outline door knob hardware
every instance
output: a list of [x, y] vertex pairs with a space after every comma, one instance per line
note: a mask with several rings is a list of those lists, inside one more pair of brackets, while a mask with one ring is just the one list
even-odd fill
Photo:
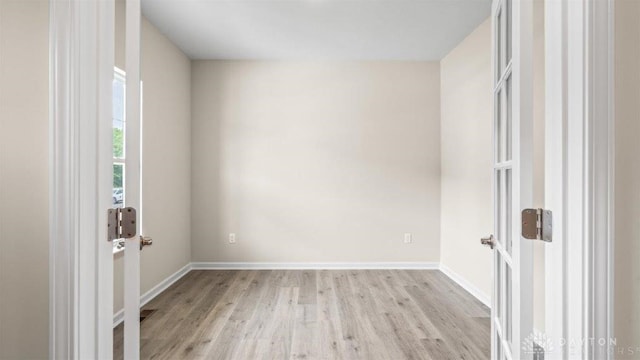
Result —
[[149, 246], [153, 244], [153, 239], [150, 237], [144, 236], [140, 236], [140, 250], [142, 250], [145, 246]]
[[493, 235], [488, 236], [490, 237], [485, 237], [480, 239], [481, 244], [484, 245], [488, 246], [492, 249], [493, 249], [495, 244], [495, 240]]

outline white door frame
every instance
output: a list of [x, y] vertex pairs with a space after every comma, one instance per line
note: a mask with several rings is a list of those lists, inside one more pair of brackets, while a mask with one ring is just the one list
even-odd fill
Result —
[[110, 208], [111, 168], [98, 165], [111, 163], [112, 139], [98, 136], [109, 132], [111, 127], [112, 93], [111, 83], [114, 65], [114, 0], [87, 1], [83, 0], [50, 0], [50, 170], [49, 174], [50, 190], [49, 206], [50, 222], [50, 343], [49, 356], [53, 359], [107, 359], [111, 357], [113, 344], [113, 298], [98, 295], [112, 292], [113, 280], [112, 244], [107, 241], [106, 214], [99, 210]]
[[552, 359], [610, 359], [609, 346], [612, 338], [613, 300], [613, 282], [614, 180], [613, 47], [613, 0], [547, 0], [545, 4], [546, 76], [546, 133], [545, 206], [554, 213], [554, 240], [545, 247], [545, 331], [551, 345], [545, 357]]
[[[555, 213], [554, 241], [546, 246], [546, 333], [552, 339], [613, 339], [612, 325], [613, 287], [612, 275], [613, 235], [614, 118], [613, 113], [613, 0], [547, 0], [546, 5], [546, 149], [546, 205]], [[112, 258], [105, 258], [102, 247], [112, 247], [106, 239], [106, 216], [97, 210], [110, 207], [109, 184], [98, 179], [110, 179], [98, 165], [110, 162], [110, 158], [99, 159], [99, 154], [110, 154], [111, 141], [101, 141], [97, 134], [111, 126], [111, 92], [110, 81], [113, 69], [114, 0], [50, 0], [50, 333], [50, 357], [55, 359], [108, 358], [112, 347], [113, 298], [98, 297], [113, 280]], [[574, 355], [563, 352], [559, 358], [594, 358], [598, 350], [586, 341]], [[547, 358], [556, 358], [552, 352]]]

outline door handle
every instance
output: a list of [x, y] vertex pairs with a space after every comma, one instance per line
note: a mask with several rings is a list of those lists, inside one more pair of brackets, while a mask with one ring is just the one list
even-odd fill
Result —
[[488, 237], [485, 237], [480, 239], [481, 244], [484, 245], [488, 246], [492, 249], [494, 248], [495, 242], [493, 234]]
[[140, 250], [142, 250], [144, 246], [149, 246], [153, 244], [153, 239], [150, 237], [144, 236], [140, 236]]

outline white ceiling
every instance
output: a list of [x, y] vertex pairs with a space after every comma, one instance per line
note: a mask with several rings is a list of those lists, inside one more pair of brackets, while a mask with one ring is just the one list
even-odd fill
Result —
[[142, 0], [143, 14], [192, 59], [265, 59], [288, 60], [440, 60], [485, 19], [490, 15], [490, 0]]

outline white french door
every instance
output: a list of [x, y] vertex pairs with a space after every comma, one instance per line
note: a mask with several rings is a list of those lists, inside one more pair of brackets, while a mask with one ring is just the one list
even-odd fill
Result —
[[125, 125], [126, 141], [125, 184], [127, 206], [137, 209], [137, 224], [138, 230], [136, 236], [126, 239], [124, 254], [124, 359], [129, 360], [139, 359], [140, 339], [140, 320], [139, 316], [140, 300], [140, 259], [142, 226], [141, 215], [141, 98], [140, 40], [141, 14], [140, 0], [126, 0], [125, 60], [126, 82], [126, 120]]
[[[126, 0], [125, 39], [125, 70], [116, 69], [114, 73], [113, 98], [113, 126], [112, 133], [113, 151], [113, 161], [111, 165], [113, 170], [112, 208], [122, 208], [123, 237], [115, 248], [114, 252], [124, 252], [124, 265], [123, 278], [115, 280], [123, 282], [124, 324], [124, 359], [139, 359], [140, 327], [139, 313], [140, 285], [140, 257], [142, 236], [141, 181], [141, 109], [140, 42], [140, 0]], [[135, 222], [135, 235], [131, 229], [123, 230], [131, 222]], [[113, 296], [113, 292], [103, 296]], [[100, 164], [101, 167], [108, 164]], [[130, 214], [134, 214], [132, 220]]]
[[494, 78], [493, 82], [494, 120], [494, 235], [494, 288], [491, 315], [492, 343], [492, 359], [531, 359], [534, 349], [525, 342], [532, 331], [532, 248], [530, 241], [521, 237], [520, 212], [532, 205], [532, 129], [532, 68], [531, 64], [532, 38], [532, 3], [527, 0], [494, 0], [492, 6]]

